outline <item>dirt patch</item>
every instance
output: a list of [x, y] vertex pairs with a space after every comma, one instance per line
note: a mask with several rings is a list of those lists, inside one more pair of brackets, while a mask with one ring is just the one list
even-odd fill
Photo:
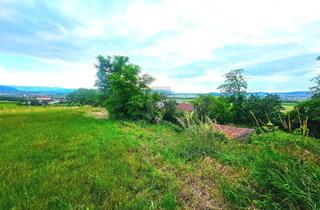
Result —
[[179, 180], [179, 196], [178, 194], [180, 200], [183, 204], [185, 209], [223, 209], [224, 206], [222, 197], [219, 195], [219, 191], [217, 189], [217, 184], [214, 179], [210, 179], [207, 177], [202, 176], [200, 172], [195, 172], [195, 174], [180, 174], [178, 178]]
[[224, 199], [222, 194], [220, 191], [220, 183], [222, 178], [226, 178], [229, 180], [235, 180], [242, 174], [246, 173], [246, 171], [241, 169], [236, 169], [232, 167], [222, 164], [213, 158], [208, 156], [204, 158], [197, 161], [195, 170], [192, 173], [180, 171], [176, 174], [179, 181], [179, 199], [183, 204], [185, 209], [227, 209], [228, 205]]
[[97, 119], [107, 119], [108, 117], [108, 113], [105, 109], [101, 108], [97, 109], [99, 108], [92, 110], [88, 111], [85, 115], [89, 117], [91, 117]]

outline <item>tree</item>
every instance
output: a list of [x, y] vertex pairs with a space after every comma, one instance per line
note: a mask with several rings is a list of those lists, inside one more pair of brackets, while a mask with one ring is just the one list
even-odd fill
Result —
[[177, 122], [176, 117], [178, 117], [177, 112], [178, 114], [177, 108], [177, 104], [176, 100], [173, 99], [169, 99], [164, 101], [163, 118], [164, 120], [175, 123]]
[[246, 93], [247, 85], [247, 83], [244, 78], [243, 75], [244, 70], [242, 69], [235, 69], [237, 70], [233, 70], [225, 74], [225, 78], [224, 84], [220, 85], [218, 88], [223, 95], [234, 96], [238, 97], [243, 94]]
[[246, 95], [247, 83], [243, 75], [244, 70], [242, 69], [237, 69], [231, 71], [226, 74], [225, 75], [226, 80], [225, 78], [224, 84], [220, 85], [218, 88], [223, 96], [224, 96], [232, 103], [233, 121], [233, 122], [238, 123], [245, 123], [246, 117], [245, 118]]
[[263, 97], [262, 97], [258, 95], [251, 95], [248, 99], [247, 105], [246, 108], [246, 112], [248, 116], [247, 122], [252, 124], [252, 125], [256, 124], [256, 122], [252, 115], [249, 113], [252, 112], [255, 116], [255, 117], [263, 122], [268, 122], [269, 120], [273, 123], [274, 123], [278, 124], [279, 118], [282, 114], [281, 111], [283, 109], [281, 101], [281, 99], [278, 95], [268, 94], [267, 96]]
[[219, 123], [226, 123], [231, 122], [231, 112], [232, 106], [225, 98], [221, 97], [216, 97], [212, 96], [208, 95], [210, 96], [200, 96], [194, 100], [194, 105], [195, 111], [199, 117], [201, 119], [205, 119], [205, 117], [209, 117], [209, 118], [218, 122]]
[[113, 73], [117, 71], [121, 71], [122, 68], [129, 63], [129, 58], [125, 56], [112, 56], [114, 57], [109, 56], [105, 57], [100, 55], [97, 57], [98, 63], [99, 64], [95, 64], [96, 69], [97, 69], [95, 85], [99, 90], [99, 98], [100, 102], [101, 102], [105, 101], [107, 97], [110, 84], [109, 85], [110, 75]]
[[131, 64], [128, 57], [120, 56], [109, 57], [98, 56], [99, 63], [97, 66], [97, 78], [96, 85], [100, 90], [104, 99], [105, 104], [111, 116], [124, 119], [147, 119], [153, 121], [153, 122], [158, 120], [154, 119], [160, 117], [158, 111], [157, 103], [161, 97], [156, 94], [151, 93], [150, 85], [154, 79], [150, 76], [148, 74], [140, 75], [141, 71], [140, 67], [137, 65]]
[[316, 84], [314, 86], [310, 87], [310, 89], [313, 94], [313, 96], [311, 97], [315, 98], [320, 97], [320, 75], [318, 75], [316, 76], [310, 80], [312, 81]]
[[66, 98], [68, 102], [69, 103], [73, 104], [86, 105], [97, 105], [98, 102], [97, 97], [97, 90], [93, 89], [89, 89], [81, 88], [67, 95]]

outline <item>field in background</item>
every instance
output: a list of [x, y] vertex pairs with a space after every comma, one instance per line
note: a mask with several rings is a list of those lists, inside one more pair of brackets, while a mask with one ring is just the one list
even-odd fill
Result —
[[18, 107], [16, 103], [14, 102], [4, 101], [0, 101], [0, 110], [9, 109], [17, 108]]
[[294, 108], [298, 103], [299, 102], [283, 102], [282, 105], [284, 108], [283, 112], [289, 112], [293, 110]]
[[166, 124], [152, 125], [141, 122], [126, 122], [103, 119], [95, 119], [90, 113], [102, 111], [88, 107], [29, 107], [17, 106], [11, 103], [0, 103], [0, 209], [127, 209], [228, 208], [233, 209], [243, 207], [271, 209], [296, 207], [313, 208], [320, 208], [320, 144], [318, 140], [304, 138], [279, 132], [258, 136], [254, 135], [247, 143], [227, 140], [221, 137], [209, 140], [188, 135], [174, 126]]

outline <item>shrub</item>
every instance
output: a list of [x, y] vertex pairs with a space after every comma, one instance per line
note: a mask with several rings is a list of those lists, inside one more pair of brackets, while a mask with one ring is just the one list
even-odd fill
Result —
[[220, 123], [226, 123], [231, 122], [232, 115], [231, 111], [232, 107], [230, 103], [223, 97], [205, 96], [201, 96], [197, 98], [196, 98], [194, 102], [195, 111], [198, 116], [202, 119], [205, 119], [207, 115], [209, 118], [214, 120]]
[[256, 121], [250, 114], [251, 111], [259, 121], [266, 122], [271, 122], [274, 124], [278, 125], [280, 124], [279, 117], [280, 116], [282, 115], [281, 111], [283, 108], [281, 102], [280, 97], [276, 95], [268, 94], [267, 96], [263, 97], [256, 95], [251, 95], [248, 99], [246, 105], [247, 123], [252, 125], [256, 124]]
[[309, 135], [319, 138], [320, 138], [320, 98], [315, 98], [304, 102], [299, 103], [295, 108], [290, 114], [292, 119], [292, 127], [295, 128], [300, 128], [301, 124], [303, 124], [299, 121], [302, 121], [307, 120], [306, 125], [309, 130]]
[[186, 137], [183, 142], [180, 142], [180, 150], [179, 154], [183, 157], [189, 160], [203, 156], [213, 155], [215, 151], [215, 142], [218, 141], [225, 140], [226, 138], [223, 134], [217, 131], [214, 127], [214, 123], [206, 116], [204, 120], [200, 120], [193, 112], [191, 113], [186, 113], [181, 117], [177, 119], [180, 124], [185, 130]]
[[177, 109], [177, 103], [176, 101], [172, 99], [168, 99], [163, 102], [163, 119], [169, 122], [176, 123], [178, 123], [177, 118], [181, 117], [183, 114], [183, 112], [178, 110]]

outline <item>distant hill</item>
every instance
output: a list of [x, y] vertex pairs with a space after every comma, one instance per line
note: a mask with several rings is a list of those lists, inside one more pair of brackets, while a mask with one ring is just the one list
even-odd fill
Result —
[[[72, 89], [57, 87], [52, 87], [30, 86], [24, 86], [4, 85], [0, 85], [0, 94], [5, 95], [22, 95], [22, 94], [26, 95], [31, 94], [54, 95], [66, 95], [76, 90], [77, 89]], [[308, 91], [295, 91], [293, 92], [274, 92], [272, 93], [280, 96], [283, 101], [301, 101], [309, 99], [313, 95]], [[194, 98], [200, 95], [205, 95], [209, 94], [214, 96], [218, 96], [221, 94], [217, 92], [203, 93], [176, 93], [172, 91], [158, 89], [154, 89], [153, 91], [167, 95], [173, 98], [182, 99], [188, 99]], [[265, 96], [270, 93], [266, 92], [249, 92], [248, 95], [254, 95]]]
[[[311, 98], [312, 94], [310, 91], [295, 91], [293, 92], [275, 92], [271, 94], [274, 94], [280, 96], [281, 99], [287, 101], [301, 101], [306, 100], [310, 98]], [[262, 92], [256, 92], [252, 93], [247, 93], [251, 95], [256, 95], [265, 96], [270, 93]]]
[[9, 86], [0, 86], [0, 93], [4, 93], [2, 94], [7, 93], [17, 93], [21, 92], [17, 89]]
[[[274, 94], [280, 96], [281, 100], [286, 101], [301, 101], [309, 99], [312, 95], [312, 93], [308, 91], [295, 91], [293, 92], [275, 92], [271, 93], [265, 92], [250, 92], [246, 94], [250, 95], [254, 95], [265, 96], [269, 94]], [[171, 93], [171, 97], [174, 98], [184, 98], [188, 99], [194, 98], [200, 95], [205, 95], [209, 94], [214, 96], [218, 96], [221, 94], [217, 92], [211, 92], [206, 94], [204, 93]]]
[[75, 91], [75, 89], [71, 89], [56, 87], [50, 87], [30, 86], [17, 86], [7, 85], [5, 86], [0, 86], [0, 93], [2, 94], [13, 95], [17, 95], [26, 94], [24, 95], [33, 94], [53, 95], [65, 95], [74, 91]]

